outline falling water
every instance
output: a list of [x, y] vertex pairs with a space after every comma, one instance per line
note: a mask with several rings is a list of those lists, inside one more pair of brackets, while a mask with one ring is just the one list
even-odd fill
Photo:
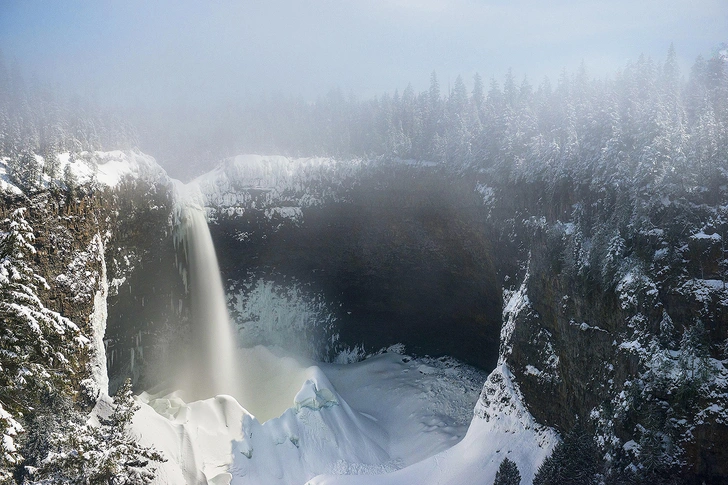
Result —
[[184, 211], [182, 236], [186, 247], [188, 266], [188, 278], [193, 320], [192, 343], [188, 356], [183, 356], [187, 362], [185, 374], [182, 378], [182, 383], [185, 393], [194, 398], [206, 398], [221, 394], [238, 395], [235, 356], [236, 345], [230, 322], [216, 254], [203, 209], [194, 205], [188, 205]]

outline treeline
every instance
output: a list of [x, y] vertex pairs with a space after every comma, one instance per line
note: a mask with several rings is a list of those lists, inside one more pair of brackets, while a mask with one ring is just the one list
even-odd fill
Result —
[[646, 183], [669, 176], [673, 183], [684, 184], [709, 182], [721, 150], [725, 154], [728, 89], [725, 49], [707, 59], [699, 57], [688, 74], [680, 73], [672, 45], [663, 61], [641, 57], [607, 79], [593, 79], [583, 67], [573, 74], [563, 73], [555, 83], [546, 79], [535, 87], [525, 79], [519, 82], [509, 70], [501, 84], [494, 79], [487, 83], [476, 73], [470, 90], [461, 76], [446, 93], [433, 71], [428, 91], [416, 93], [410, 84], [403, 90], [360, 101], [335, 89], [312, 103], [277, 95], [249, 105], [221, 107], [208, 117], [200, 112], [180, 110], [175, 115], [189, 131], [175, 134], [175, 124], [146, 128], [142, 140], [148, 150], [154, 146], [163, 158], [201, 165], [195, 171], [209, 170], [209, 163], [239, 153], [283, 154], [293, 156], [323, 155], [341, 158], [387, 156], [447, 163], [452, 166], [486, 168], [501, 177], [560, 177], [566, 174], [596, 176], [600, 183], [614, 177], [616, 169], [638, 177]]
[[5, 64], [0, 56], [0, 156], [15, 157], [26, 151], [41, 155], [88, 150], [140, 148], [156, 156], [173, 174], [192, 175], [209, 170], [221, 158], [242, 153], [281, 154], [293, 156], [372, 157], [384, 156], [446, 163], [450, 166], [483, 168], [500, 177], [561, 177], [566, 174], [594, 176], [600, 184], [620, 175], [635, 177], [645, 183], [664, 181], [680, 185], [702, 184], [712, 181], [716, 164], [728, 146], [728, 86], [725, 48], [708, 59], [699, 57], [686, 75], [679, 71], [673, 46], [661, 62], [641, 57], [607, 79], [593, 79], [583, 67], [573, 74], [563, 73], [554, 84], [546, 78], [537, 87], [508, 73], [501, 84], [493, 78], [487, 83], [476, 73], [470, 90], [461, 76], [456, 79], [451, 89], [443, 90], [436, 74], [432, 72], [429, 89], [418, 94], [410, 84], [402, 91], [361, 100], [335, 89], [312, 103], [278, 94], [254, 103], [203, 108], [173, 107], [163, 114], [107, 110], [87, 98], [63, 96], [43, 82], [25, 80], [18, 67]]
[[[409, 85], [402, 93], [387, 94], [365, 101], [349, 100], [336, 90], [313, 104], [271, 100], [248, 110], [243, 136], [252, 147], [266, 151], [327, 155], [343, 157], [383, 155], [492, 169], [499, 174], [517, 177], [541, 174], [557, 177], [564, 172], [593, 169], [596, 175], [606, 179], [619, 162], [628, 162], [623, 169], [639, 172], [645, 177], [667, 176], [669, 172], [686, 174], [688, 160], [696, 165], [697, 172], [703, 172], [727, 145], [728, 83], [725, 52], [707, 59], [697, 58], [685, 84], [677, 66], [675, 49], [670, 47], [666, 60], [658, 63], [644, 56], [607, 80], [591, 79], [583, 67], [572, 76], [564, 72], [555, 84], [546, 79], [535, 89], [526, 79], [519, 83], [508, 71], [502, 86], [493, 79], [486, 90], [481, 77], [476, 74], [469, 92], [461, 76], [456, 79], [450, 92], [443, 94], [436, 73], [432, 72], [429, 90], [417, 94]], [[703, 181], [709, 178], [707, 173], [696, 173]]]
[[128, 121], [117, 112], [103, 108], [89, 97], [65, 95], [47, 83], [34, 78], [28, 80], [17, 63], [8, 66], [0, 52], [0, 157], [17, 157], [24, 152], [42, 155], [47, 158], [58, 153], [108, 149], [126, 149], [139, 146], [137, 132]]

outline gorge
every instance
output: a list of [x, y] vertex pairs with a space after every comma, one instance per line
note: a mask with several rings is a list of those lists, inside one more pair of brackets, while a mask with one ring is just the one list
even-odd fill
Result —
[[582, 72], [536, 89], [507, 77], [504, 86], [467, 93], [461, 78], [444, 98], [433, 74], [430, 91], [362, 102], [336, 100], [271, 110], [262, 127], [293, 111], [304, 128], [285, 135], [306, 145], [270, 145], [289, 155], [254, 155], [227, 144], [210, 169], [185, 183], [172, 179], [154, 158], [134, 148], [104, 152], [117, 132], [109, 128], [102, 143], [79, 127], [67, 145], [48, 141], [57, 126], [17, 115], [17, 130], [3, 131], [0, 158], [0, 367], [0, 482], [30, 484], [123, 477], [126, 483], [191, 484], [492, 484], [502, 467], [517, 471], [524, 484], [724, 484], [728, 478], [728, 292], [726, 288], [728, 220], [728, 52], [697, 61], [686, 84], [676, 74], [674, 49], [662, 65], [643, 58], [607, 80], [590, 79]]

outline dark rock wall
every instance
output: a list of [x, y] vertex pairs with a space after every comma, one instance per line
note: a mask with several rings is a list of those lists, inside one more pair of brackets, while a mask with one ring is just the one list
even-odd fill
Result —
[[[524, 281], [523, 290], [530, 304], [516, 315], [506, 359], [522, 391], [527, 407], [537, 420], [567, 434], [579, 420], [595, 427], [593, 431], [620, 438], [618, 449], [609, 451], [618, 467], [628, 465], [631, 458], [617, 459], [623, 444], [631, 440], [644, 445], [652, 432], [666, 440], [665, 456], [672, 452], [685, 467], [673, 463], [660, 473], [671, 474], [678, 483], [728, 483], [728, 423], [725, 419], [725, 387], [718, 383], [695, 384], [675, 377], [680, 368], [686, 332], [698, 325], [704, 327], [702, 363], [726, 361], [726, 292], [715, 285], [725, 279], [724, 254], [721, 226], [713, 223], [704, 230], [713, 237], [690, 237], [702, 226], [688, 218], [711, 220], [700, 213], [706, 206], [688, 205], [677, 214], [650, 214], [661, 222], [659, 227], [649, 223], [644, 230], [632, 218], [622, 222], [607, 208], [595, 208], [603, 199], [582, 211], [580, 203], [598, 198], [566, 187], [567, 194], [559, 194], [550, 208], [542, 189], [514, 186], [509, 189], [512, 193], [542, 193], [543, 200], [517, 196], [514, 204], [501, 197], [496, 222], [514, 234], [524, 250], [518, 255], [523, 264], [514, 280]], [[621, 239], [622, 246], [609, 261], [610, 250], [599, 248], [605, 233]], [[660, 353], [670, 356], [669, 367], [657, 368], [653, 359]], [[625, 274], [633, 273], [634, 281], [627, 285]], [[711, 284], [710, 290], [692, 285]], [[657, 478], [662, 483], [666, 475]]]
[[362, 345], [368, 352], [402, 342], [411, 353], [435, 355], [450, 355], [486, 369], [493, 368], [496, 363], [501, 316], [502, 297], [494, 260], [497, 256], [485, 220], [484, 208], [479, 200], [467, 196], [473, 191], [458, 191], [451, 180], [409, 182], [405, 191], [396, 174], [382, 187], [365, 180], [342, 202], [302, 208], [302, 217], [296, 221], [267, 219], [262, 212], [248, 210], [242, 215], [217, 215], [211, 227], [223, 275], [233, 292], [239, 291], [250, 278], [293, 279], [323, 293], [336, 310], [341, 347]]
[[106, 343], [111, 392], [127, 377], [133, 378], [135, 388], [141, 391], [159, 384], [164, 380], [166, 367], [175, 351], [176, 344], [188, 336], [189, 308], [188, 296], [177, 264], [178, 254], [174, 243], [172, 221], [172, 195], [169, 186], [129, 180], [117, 188], [112, 194], [116, 223], [106, 254], [108, 278], [111, 283], [109, 291]]

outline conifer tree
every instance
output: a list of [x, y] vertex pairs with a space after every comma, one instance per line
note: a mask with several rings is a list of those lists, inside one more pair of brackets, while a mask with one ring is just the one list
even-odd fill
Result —
[[2, 224], [5, 234], [0, 241], [0, 353], [0, 426], [3, 438], [0, 448], [0, 483], [22, 459], [17, 441], [23, 431], [22, 418], [39, 400], [39, 395], [49, 392], [73, 394], [71, 379], [78, 361], [77, 355], [85, 348], [87, 341], [73, 322], [44, 306], [37, 294], [39, 287], [47, 287], [46, 279], [35, 273], [30, 260], [35, 253], [33, 229], [25, 218], [26, 209], [16, 209]]
[[40, 188], [42, 170], [40, 164], [31, 150], [25, 149], [17, 156], [10, 159], [8, 167], [9, 174], [14, 183], [22, 190], [27, 193], [32, 193]]
[[48, 175], [51, 179], [55, 179], [59, 176], [60, 162], [57, 156], [57, 153], [54, 146], [50, 143], [46, 148], [43, 155], [44, 161], [43, 172]]
[[494, 485], [520, 485], [521, 480], [521, 476], [517, 466], [513, 461], [506, 457], [501, 463], [495, 477]]
[[593, 436], [588, 431], [581, 422], [577, 421], [575, 426], [554, 449], [551, 455], [545, 459], [537, 471], [533, 481], [533, 485], [587, 485], [595, 483], [595, 476], [597, 472], [597, 451]]
[[68, 197], [71, 199], [75, 198], [76, 193], [78, 185], [78, 181], [74, 173], [69, 158], [69, 162], [64, 168], [63, 175], [63, 179], [67, 192]]
[[134, 414], [139, 408], [134, 402], [130, 378], [127, 379], [114, 396], [111, 414], [107, 417], [99, 417], [99, 426], [85, 421], [81, 414], [76, 414], [73, 419], [66, 422], [51, 437], [51, 450], [37, 467], [33, 467], [30, 471], [33, 484], [45, 484], [60, 483], [78, 485], [94, 484], [105, 485], [142, 485], [150, 483], [154, 478], [156, 470], [150, 463], [166, 461], [162, 455], [153, 448], [141, 446], [129, 430]]

